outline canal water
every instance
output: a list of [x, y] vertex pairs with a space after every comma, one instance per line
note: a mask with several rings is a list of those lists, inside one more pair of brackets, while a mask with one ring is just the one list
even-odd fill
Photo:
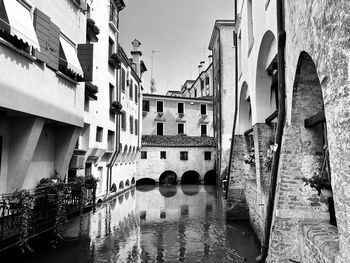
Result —
[[18, 252], [2, 258], [0, 262], [59, 263], [150, 262], [206, 262], [210, 263], [237, 262], [254, 262], [254, 258], [258, 255], [259, 245], [248, 223], [244, 222], [226, 222], [224, 213], [225, 205], [221, 191], [212, 186], [194, 185], [180, 185], [155, 187], [149, 186], [139, 186], [97, 207], [95, 211], [70, 221], [65, 231], [64, 238], [54, 250], [48, 242], [37, 242], [32, 245], [36, 253], [23, 255]]

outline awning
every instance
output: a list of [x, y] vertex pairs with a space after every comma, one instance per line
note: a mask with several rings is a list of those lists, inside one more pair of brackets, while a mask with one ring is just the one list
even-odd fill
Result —
[[67, 41], [64, 37], [60, 36], [60, 41], [68, 66], [67, 65], [68, 69], [69, 69], [82, 76], [83, 76], [83, 71], [77, 56], [77, 54], [74, 46]]
[[15, 0], [2, 0], [4, 4], [11, 29], [10, 30], [11, 35], [15, 35], [22, 40], [35, 48], [35, 49], [40, 50], [39, 43], [33, 26], [33, 22], [30, 10], [19, 2]]

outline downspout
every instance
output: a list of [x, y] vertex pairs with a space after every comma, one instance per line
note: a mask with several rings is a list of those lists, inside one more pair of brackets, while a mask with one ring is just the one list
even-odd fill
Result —
[[220, 184], [221, 186], [221, 170], [222, 152], [222, 77], [221, 79], [222, 73], [222, 69], [221, 62], [222, 64], [221, 57], [222, 57], [221, 52], [221, 43], [220, 38], [221, 36], [220, 31], [218, 27], [216, 27], [216, 29], [218, 32], [218, 42], [219, 40], [218, 47], [219, 61], [218, 65], [219, 69], [219, 84], [220, 88], [218, 89], [220, 101], [219, 102], [219, 114], [220, 118], [219, 121], [220, 133], [218, 133], [218, 134], [220, 138], [220, 154], [219, 158], [220, 162], [218, 162], [219, 172]]
[[235, 0], [234, 4], [235, 12], [234, 16], [235, 18], [235, 30], [234, 34], [235, 52], [235, 105], [234, 116], [233, 127], [232, 131], [231, 144], [229, 160], [229, 164], [227, 174], [227, 179], [225, 193], [225, 198], [227, 201], [228, 197], [230, 179], [230, 174], [233, 158], [232, 159], [233, 152], [235, 133], [236, 123], [237, 119], [238, 109], [238, 51], [237, 44], [238, 46], [237, 35], [237, 27], [236, 29], [237, 21], [237, 0]]
[[283, 0], [276, 0], [277, 14], [277, 20], [278, 42], [278, 52], [277, 56], [278, 70], [278, 80], [279, 102], [277, 130], [275, 142], [277, 144], [277, 148], [274, 154], [272, 168], [270, 183], [270, 187], [268, 195], [267, 211], [266, 212], [264, 233], [265, 233], [261, 249], [261, 253], [256, 259], [256, 261], [261, 262], [265, 262], [268, 255], [268, 251], [270, 235], [273, 217], [275, 195], [276, 193], [277, 180], [279, 163], [281, 147], [283, 132], [285, 121], [285, 53], [286, 33], [284, 29], [283, 12]]

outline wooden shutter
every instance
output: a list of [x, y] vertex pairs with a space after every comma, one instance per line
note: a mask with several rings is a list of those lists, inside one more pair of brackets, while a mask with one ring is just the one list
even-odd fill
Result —
[[49, 16], [48, 16], [38, 9], [35, 9], [34, 18], [34, 26], [39, 43], [40, 47], [40, 51], [35, 50], [34, 56], [38, 59], [46, 63], [50, 62], [49, 61], [49, 51], [50, 53], [49, 45], [50, 39], [51, 21]]
[[7, 32], [10, 32], [10, 27], [8, 18], [5, 7], [3, 1], [4, 0], [0, 0], [0, 30]]
[[59, 49], [60, 41], [59, 43], [60, 34], [60, 30], [58, 26], [57, 26], [52, 22], [51, 21], [50, 28], [50, 36], [48, 57], [49, 57], [47, 65], [48, 66], [55, 70], [58, 70], [59, 60]]
[[84, 81], [93, 81], [93, 44], [78, 44], [78, 58], [82, 67], [84, 74]]

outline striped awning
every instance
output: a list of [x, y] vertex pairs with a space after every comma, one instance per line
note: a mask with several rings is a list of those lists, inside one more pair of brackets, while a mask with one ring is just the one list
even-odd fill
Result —
[[80, 75], [83, 76], [83, 71], [78, 58], [77, 55], [75, 47], [66, 39], [64, 37], [60, 36], [60, 42], [62, 49], [63, 50], [65, 59], [67, 64], [67, 68]]
[[23, 4], [16, 0], [0, 0], [1, 16], [2, 22], [3, 24], [8, 23], [10, 27], [10, 34], [16, 36], [26, 42], [31, 46], [40, 51], [39, 43], [34, 29], [31, 11], [28, 6], [24, 6]]

